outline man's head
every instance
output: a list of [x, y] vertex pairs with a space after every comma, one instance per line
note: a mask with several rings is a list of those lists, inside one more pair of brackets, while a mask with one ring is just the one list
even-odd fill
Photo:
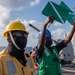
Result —
[[[51, 37], [52, 37], [51, 33], [47, 28], [46, 31], [46, 35], [45, 42], [45, 46], [51, 46], [52, 45], [52, 41]], [[41, 33], [42, 32], [39, 32], [38, 37], [39, 38]]]
[[4, 35], [7, 39], [9, 43], [13, 43], [16, 48], [21, 49], [22, 49], [26, 46], [27, 42], [27, 37], [29, 33], [30, 32], [26, 31], [26, 27], [19, 21], [14, 21], [10, 23], [9, 23], [6, 28], [4, 32]]

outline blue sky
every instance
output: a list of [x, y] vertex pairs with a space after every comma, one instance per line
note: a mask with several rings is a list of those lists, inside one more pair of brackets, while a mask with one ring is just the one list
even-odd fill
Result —
[[[5, 28], [10, 21], [13, 21], [17, 19], [21, 21], [26, 27], [27, 29], [30, 33], [28, 39], [27, 47], [28, 46], [35, 46], [37, 44], [38, 40], [37, 35], [38, 37], [38, 32], [27, 25], [30, 23], [32, 24], [41, 30], [43, 26], [44, 22], [46, 18], [46, 16], [45, 16], [41, 13], [43, 9], [48, 2], [48, 1], [52, 1], [50, 0], [10, 0], [4, 1], [6, 0], [0, 0], [0, 46], [6, 46], [8, 44], [6, 38], [3, 37], [3, 32]], [[73, 25], [69, 25], [71, 24], [67, 22], [65, 24], [61, 24], [55, 21], [53, 22], [55, 23], [51, 24], [51, 25], [48, 29], [50, 30], [53, 36], [53, 37], [55, 40], [60, 39], [64, 39], [65, 35], [65, 33], [67, 33], [71, 30], [72, 26]], [[60, 4], [61, 1], [64, 1], [70, 8], [71, 9], [73, 10], [73, 8], [75, 5], [75, 0], [51, 0], [57, 4]]]

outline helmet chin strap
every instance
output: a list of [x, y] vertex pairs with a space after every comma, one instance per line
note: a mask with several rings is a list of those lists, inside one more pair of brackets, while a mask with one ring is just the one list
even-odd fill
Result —
[[12, 35], [10, 31], [9, 33], [11, 40], [15, 47], [19, 50], [21, 50], [17, 45], [14, 40]]

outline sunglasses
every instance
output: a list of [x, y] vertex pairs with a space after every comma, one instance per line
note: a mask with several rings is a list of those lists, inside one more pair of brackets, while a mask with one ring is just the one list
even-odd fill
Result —
[[13, 32], [12, 35], [18, 37], [22, 37], [23, 36], [27, 38], [29, 36], [27, 34], [20, 32]]

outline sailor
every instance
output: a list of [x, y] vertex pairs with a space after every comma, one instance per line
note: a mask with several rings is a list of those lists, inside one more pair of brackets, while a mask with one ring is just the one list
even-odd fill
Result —
[[37, 45], [36, 47], [32, 47], [32, 48], [31, 52], [32, 50], [31, 55], [32, 59], [33, 57], [34, 63], [35, 74], [38, 75], [39, 69], [39, 68], [35, 61], [36, 49]]
[[10, 22], [7, 26], [4, 32], [4, 36], [7, 38], [8, 44], [7, 48], [5, 49], [0, 52], [0, 75], [34, 75], [34, 71], [33, 66], [32, 68], [33, 63], [32, 59], [28, 53], [25, 53], [25, 49], [27, 42], [27, 38], [29, 33], [26, 29], [26, 28], [20, 21], [16, 20], [17, 21]]
[[47, 17], [47, 18], [45, 22], [42, 30], [39, 35], [39, 40], [36, 52], [35, 60], [39, 67], [39, 75], [62, 75], [62, 73], [60, 65], [59, 51], [65, 47], [66, 47], [69, 42], [70, 42], [75, 31], [75, 19], [74, 21], [74, 25], [72, 29], [66, 38], [55, 46], [52, 46], [52, 41], [51, 37], [52, 37], [50, 32], [47, 28], [47, 27], [49, 23], [53, 23], [53, 22], [55, 18], [54, 16], [51, 16]]

